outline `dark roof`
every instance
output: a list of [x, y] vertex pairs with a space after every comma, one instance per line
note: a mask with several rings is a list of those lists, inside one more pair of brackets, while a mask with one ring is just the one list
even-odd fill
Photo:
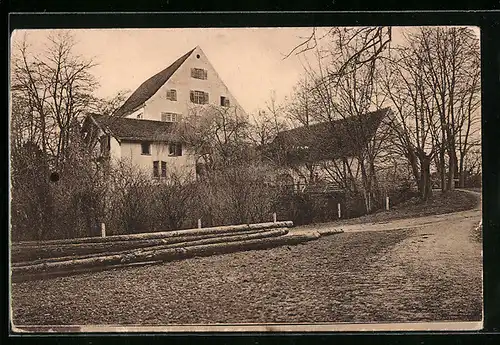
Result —
[[384, 116], [387, 115], [391, 108], [386, 108], [376, 111], [353, 117], [349, 117], [334, 121], [318, 123], [289, 130], [280, 132], [273, 142], [274, 150], [280, 145], [282, 149], [286, 152], [288, 160], [303, 162], [309, 162], [333, 159], [344, 157], [351, 157], [364, 148], [366, 144], [375, 134]]
[[173, 74], [184, 62], [196, 48], [194, 48], [182, 56], [165, 69], [159, 72], [141, 84], [124, 103], [123, 105], [114, 112], [113, 116], [124, 116], [132, 112], [140, 106], [157, 92], [160, 87], [164, 85]]
[[139, 119], [116, 117], [91, 115], [99, 127], [119, 140], [138, 141], [168, 141], [173, 140], [176, 136], [175, 132], [176, 128], [175, 123], [168, 122]]

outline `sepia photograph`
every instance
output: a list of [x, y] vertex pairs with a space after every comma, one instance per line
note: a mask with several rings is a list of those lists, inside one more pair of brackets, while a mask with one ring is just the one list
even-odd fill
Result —
[[482, 179], [481, 134], [481, 69], [480, 28], [469, 26], [360, 26], [354, 27], [175, 28], [163, 29], [16, 29], [10, 37], [9, 177], [10, 321], [12, 332], [108, 332], [317, 331], [480, 330], [483, 325]]

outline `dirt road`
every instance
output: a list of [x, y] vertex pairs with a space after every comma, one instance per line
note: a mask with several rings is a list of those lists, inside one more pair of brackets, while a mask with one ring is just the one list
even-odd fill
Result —
[[468, 190], [461, 191], [472, 194], [478, 197], [478, 204], [471, 210], [435, 215], [394, 220], [382, 222], [344, 225], [337, 225], [333, 222], [294, 228], [290, 229], [290, 233], [295, 234], [313, 232], [318, 232], [321, 234], [335, 233], [337, 231], [351, 232], [370, 231], [382, 231], [406, 229], [418, 228], [429, 225], [434, 225], [439, 227], [441, 223], [457, 222], [469, 220], [478, 224], [481, 219], [481, 215], [480, 192]]
[[[398, 221], [390, 224], [355, 227], [341, 234], [329, 236], [301, 245], [199, 258], [151, 266], [137, 267], [13, 284], [12, 289], [14, 323], [19, 325], [152, 325], [248, 323], [324, 323], [450, 321], [480, 321], [482, 311], [482, 271], [481, 244], [473, 235], [473, 228], [479, 219], [477, 210], [458, 214], [431, 217], [438, 222], [428, 223], [429, 219]], [[403, 228], [412, 224], [411, 230]]]

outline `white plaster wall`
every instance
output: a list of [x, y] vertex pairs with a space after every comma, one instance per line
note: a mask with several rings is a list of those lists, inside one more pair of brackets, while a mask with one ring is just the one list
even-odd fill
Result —
[[140, 106], [140, 107], [131, 113], [131, 114], [125, 117], [137, 119], [137, 115], [141, 114], [141, 118], [144, 118], [144, 110], [145, 112], [144, 106]]
[[[244, 111], [217, 73], [201, 49], [197, 47], [176, 72], [170, 78], [145, 104], [143, 119], [155, 120], [160, 121], [162, 112], [171, 112], [180, 114], [185, 117], [191, 106], [196, 104], [191, 103], [190, 98], [190, 91], [193, 90], [208, 92], [209, 96], [209, 103], [213, 105], [220, 105], [220, 96], [224, 96], [229, 99], [231, 107], [236, 107], [238, 113], [245, 115]], [[191, 68], [201, 68], [207, 70], [207, 80], [196, 79], [191, 77]], [[177, 90], [177, 101], [171, 101], [166, 98], [166, 92], [171, 89]], [[141, 109], [126, 117], [136, 118], [138, 112], [143, 111]]]
[[122, 142], [120, 148], [120, 154], [119, 159], [131, 162], [133, 165], [138, 167], [147, 173], [153, 175], [153, 161], [165, 161], [167, 164], [167, 175], [170, 173], [178, 173], [186, 176], [189, 175], [195, 176], [195, 171], [196, 164], [194, 156], [191, 152], [183, 147], [182, 156], [169, 156], [168, 151], [168, 144], [155, 143], [151, 143], [150, 155], [143, 155], [141, 144], [140, 142]]
[[120, 160], [121, 158], [121, 148], [120, 144], [115, 138], [111, 136], [110, 141], [110, 158], [114, 160]]

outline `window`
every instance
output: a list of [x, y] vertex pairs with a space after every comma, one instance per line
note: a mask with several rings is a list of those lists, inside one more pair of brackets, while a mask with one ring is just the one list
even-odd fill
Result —
[[182, 156], [182, 144], [180, 143], [170, 143], [169, 146], [169, 155], [172, 156]]
[[162, 161], [161, 162], [161, 177], [166, 177], [166, 162]]
[[191, 76], [192, 78], [206, 80], [207, 78], [207, 71], [203, 69], [197, 68], [191, 68]]
[[142, 119], [143, 117], [143, 113], [139, 113], [137, 116], [138, 119]]
[[173, 101], [177, 101], [177, 94], [175, 89], [169, 89], [171, 90], [167, 90], [166, 96], [167, 100]]
[[[153, 164], [153, 177], [156, 178], [160, 177], [165, 178], [166, 176], [166, 162], [162, 161], [154, 161]], [[160, 165], [161, 167], [161, 176], [160, 173]]]
[[229, 107], [230, 106], [230, 102], [228, 98], [224, 96], [221, 96], [220, 99], [220, 105], [225, 107]]
[[195, 91], [190, 91], [190, 98], [191, 102], [198, 104], [208, 104], [209, 102], [209, 94], [203, 91], [193, 90]]
[[170, 112], [162, 112], [161, 115], [161, 121], [166, 122], [178, 122], [179, 120], [179, 114]]
[[143, 142], [142, 144], [141, 142], [142, 155], [150, 155], [150, 143], [148, 142]]
[[153, 177], [157, 178], [158, 176], [159, 178], [159, 161], [153, 161]]

